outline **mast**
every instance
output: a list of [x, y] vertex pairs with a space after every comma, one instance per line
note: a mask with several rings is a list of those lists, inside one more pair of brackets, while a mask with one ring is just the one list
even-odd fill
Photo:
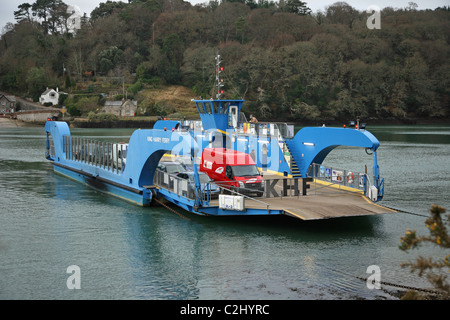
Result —
[[224, 82], [221, 76], [221, 74], [224, 70], [224, 69], [221, 65], [222, 62], [221, 57], [218, 53], [216, 57], [215, 56], [216, 64], [216, 82], [217, 92], [216, 99], [219, 101], [224, 93], [223, 89], [224, 85]]

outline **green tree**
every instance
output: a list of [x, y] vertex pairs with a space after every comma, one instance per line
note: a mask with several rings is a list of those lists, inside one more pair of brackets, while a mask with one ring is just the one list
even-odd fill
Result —
[[116, 66], [120, 61], [123, 54], [123, 51], [116, 46], [112, 46], [100, 52], [99, 57], [98, 55], [99, 69], [100, 71], [105, 74]]
[[37, 16], [39, 19], [43, 19], [41, 23], [44, 29], [44, 34], [50, 32], [55, 35], [63, 29], [70, 14], [67, 13], [67, 5], [61, 0], [36, 0], [32, 7], [33, 16]]
[[[434, 205], [430, 210], [430, 217], [426, 219], [425, 224], [429, 231], [429, 236], [418, 236], [416, 230], [408, 230], [405, 235], [400, 239], [401, 243], [399, 247], [402, 251], [406, 251], [417, 248], [423, 243], [431, 243], [445, 249], [450, 248], [450, 237], [446, 227], [450, 225], [450, 216], [448, 213], [446, 218], [441, 216], [447, 211], [440, 206]], [[441, 269], [450, 267], [450, 255], [446, 255], [443, 259], [437, 260], [430, 258], [425, 258], [421, 256], [414, 262], [408, 262], [402, 263], [402, 267], [409, 267], [412, 272], [418, 271], [418, 275], [421, 276], [425, 273], [429, 282], [436, 288], [442, 292], [442, 299], [450, 299], [450, 285], [447, 281], [447, 276]], [[408, 292], [405, 298], [410, 299], [421, 299], [422, 297], [416, 293]]]
[[100, 5], [91, 12], [91, 20], [95, 21], [96, 20], [107, 17], [111, 15], [117, 10], [119, 11], [127, 6], [127, 4], [123, 2], [111, 1], [109, 0], [105, 2], [101, 2]]
[[32, 97], [34, 101], [38, 101], [40, 96], [45, 89], [48, 84], [48, 80], [46, 74], [46, 72], [44, 68], [39, 68], [33, 67], [28, 71], [25, 82], [26, 82], [28, 93]]
[[337, 2], [327, 7], [326, 12], [326, 17], [331, 23], [336, 24], [340, 24], [348, 26], [351, 29], [354, 21], [358, 18], [359, 12], [354, 8], [347, 3], [340, 1], [342, 2]]
[[244, 42], [245, 29], [247, 24], [244, 17], [240, 16], [236, 21], [235, 24], [237, 35], [241, 35], [240, 36], [241, 43], [245, 43]]
[[288, 12], [294, 13], [300, 15], [309, 15], [311, 14], [311, 10], [307, 5], [305, 2], [298, 0], [287, 0], [285, 4], [285, 11]]
[[15, 11], [14, 12], [15, 19], [19, 22], [20, 21], [24, 19], [30, 22], [31, 22], [32, 18], [32, 13], [31, 11], [32, 5], [28, 3], [22, 3], [24, 4], [20, 4], [18, 7], [19, 10]]

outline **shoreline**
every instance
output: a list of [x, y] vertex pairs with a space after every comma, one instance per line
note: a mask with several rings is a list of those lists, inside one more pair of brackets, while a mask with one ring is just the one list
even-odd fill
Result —
[[35, 124], [27, 123], [22, 121], [8, 118], [2, 117], [0, 117], [0, 129], [5, 128], [13, 128], [32, 127], [36, 127], [39, 125]]
[[[154, 120], [131, 120], [106, 121], [67, 121], [71, 127], [78, 128], [152, 128], [155, 122]], [[367, 122], [368, 126], [373, 125], [377, 126], [388, 125], [450, 125], [450, 119], [414, 119], [414, 121], [403, 121], [394, 119], [390, 120], [376, 120], [374, 119]], [[0, 128], [42, 127], [45, 123], [41, 122], [37, 122], [25, 121], [3, 117], [0, 117]], [[328, 126], [339, 126], [341, 122], [335, 121], [312, 121], [290, 122], [286, 122], [298, 126], [321, 126], [324, 124]], [[260, 121], [261, 123], [265, 123], [266, 121]], [[272, 122], [269, 119], [267, 122]]]

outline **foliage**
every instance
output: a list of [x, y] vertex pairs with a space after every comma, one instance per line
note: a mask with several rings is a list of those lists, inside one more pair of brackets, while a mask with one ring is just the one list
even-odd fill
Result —
[[346, 120], [356, 116], [379, 119], [450, 118], [450, 48], [449, 44], [450, 12], [447, 7], [430, 10], [417, 10], [413, 3], [401, 9], [386, 8], [381, 11], [381, 29], [368, 29], [366, 23], [370, 14], [357, 10], [345, 2], [337, 2], [313, 14], [305, 2], [296, 0], [265, 1], [245, 0], [212, 1], [196, 6], [181, 0], [163, 0], [107, 1], [100, 4], [74, 35], [70, 35], [65, 25], [64, 1], [58, 0], [37, 0], [33, 3], [22, 3], [15, 12], [16, 24], [8, 26], [0, 41], [0, 84], [3, 89], [19, 95], [36, 96], [38, 91], [53, 84], [74, 92], [89, 72], [97, 77], [125, 78], [129, 75], [137, 74], [130, 89], [135, 94], [149, 86], [184, 85], [205, 98], [213, 94], [215, 54], [220, 53], [224, 62], [225, 97], [241, 97], [246, 99], [245, 110], [259, 114], [258, 118], [273, 117], [288, 120]]
[[102, 98], [96, 95], [91, 96], [85, 95], [78, 96], [74, 95], [69, 95], [65, 98], [64, 102], [69, 114], [73, 116], [77, 116], [86, 115], [90, 112], [94, 112], [98, 110], [100, 105], [102, 104]]
[[91, 121], [114, 121], [118, 120], [118, 117], [116, 115], [108, 113], [96, 113], [92, 111], [88, 113], [88, 120]]
[[[441, 216], [447, 211], [443, 208], [435, 205], [430, 210], [430, 217], [426, 219], [425, 223], [427, 228], [429, 229], [429, 236], [418, 236], [416, 230], [408, 230], [405, 235], [400, 239], [401, 243], [399, 247], [402, 251], [406, 251], [410, 249], [414, 249], [423, 243], [431, 243], [445, 249], [450, 248], [450, 237], [446, 226], [450, 225], [450, 216], [448, 213], [446, 219]], [[430, 258], [425, 258], [421, 256], [413, 263], [403, 263], [401, 267], [409, 267], [411, 272], [418, 271], [418, 275], [421, 276], [426, 273], [427, 278], [432, 285], [444, 293], [443, 298], [448, 300], [450, 297], [450, 284], [446, 282], [447, 276], [439, 272], [442, 268], [450, 269], [450, 262], [449, 264], [450, 255], [448, 255], [442, 259], [437, 261]], [[407, 298], [421, 298], [418, 294], [414, 294], [408, 293]], [[436, 272], [432, 270], [438, 270]]]
[[27, 86], [28, 92], [32, 97], [34, 101], [38, 101], [39, 98], [41, 94], [45, 89], [48, 82], [46, 75], [45, 69], [33, 67], [27, 73], [25, 80]]

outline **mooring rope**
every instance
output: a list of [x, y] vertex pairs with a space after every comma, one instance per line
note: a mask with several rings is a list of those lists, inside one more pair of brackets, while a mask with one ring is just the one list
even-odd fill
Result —
[[155, 198], [152, 200], [154, 200], [158, 203], [166, 208], [172, 212], [176, 214], [182, 218], [190, 221], [192, 219], [190, 219], [183, 215], [178, 212], [172, 208], [165, 204], [159, 200]]
[[[380, 281], [380, 285], [395, 287], [410, 290], [419, 291], [428, 293], [432, 294], [441, 295], [446, 294], [442, 292], [437, 290], [421, 288], [410, 286], [393, 283], [392, 282]], [[330, 271], [338, 273], [361, 280], [365, 282], [367, 282], [368, 278], [357, 276], [344, 272], [340, 270], [337, 270], [321, 264], [316, 264], [319, 266], [326, 269], [330, 270]], [[382, 289], [385, 293], [392, 294], [390, 293], [384, 289]]]
[[[389, 282], [381, 281], [380, 280], [380, 284], [383, 285], [401, 288], [410, 290], [419, 291], [435, 294], [441, 295], [445, 293], [436, 290], [421, 288], [419, 288], [411, 286], [397, 284]], [[356, 278], [366, 282], [368, 278], [361, 277], [357, 276], [354, 277]]]
[[387, 206], [383, 204], [384, 207], [394, 210], [398, 212], [403, 213], [414, 215], [428, 218], [429, 216], [422, 214], [414, 213], [409, 211], [401, 210], [403, 209], [392, 208], [394, 207]]

